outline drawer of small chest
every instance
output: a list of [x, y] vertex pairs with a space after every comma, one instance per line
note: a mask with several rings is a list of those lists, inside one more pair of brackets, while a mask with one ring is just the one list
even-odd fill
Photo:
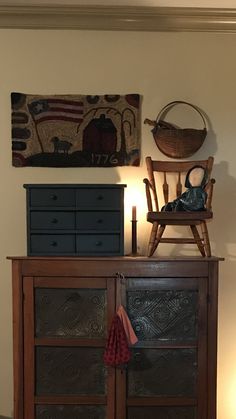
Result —
[[44, 207], [42, 206], [48, 207], [58, 207], [75, 206], [76, 201], [75, 200], [75, 189], [57, 188], [46, 188], [40, 189], [36, 188], [30, 190], [30, 203], [31, 207], [35, 206], [40, 207]]
[[32, 254], [55, 254], [53, 255], [62, 254], [70, 254], [75, 253], [75, 242], [76, 242], [74, 234], [31, 234], [30, 249]]
[[67, 229], [75, 229], [75, 213], [67, 211], [31, 211], [30, 217], [30, 221], [31, 229], [37, 229], [44, 230], [48, 229], [52, 230]]
[[94, 255], [99, 254], [120, 254], [120, 234], [79, 234], [77, 237], [77, 243], [76, 245], [78, 254], [92, 254]]
[[108, 212], [104, 211], [80, 211], [76, 213], [76, 228], [80, 230], [92, 230], [99, 231], [103, 230], [108, 231], [120, 230], [120, 223], [121, 225], [120, 216], [120, 211], [112, 211]]
[[121, 193], [119, 189], [92, 188], [88, 189], [81, 189], [77, 190], [77, 204], [78, 208], [92, 207], [93, 208], [111, 208], [120, 209], [121, 205]]

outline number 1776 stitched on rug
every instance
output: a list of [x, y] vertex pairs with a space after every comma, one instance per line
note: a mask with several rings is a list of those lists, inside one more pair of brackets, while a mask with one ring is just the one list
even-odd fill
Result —
[[139, 166], [140, 162], [140, 95], [136, 94], [118, 95], [36, 95], [13, 92], [11, 96], [12, 118], [12, 164], [16, 167], [32, 166], [41, 167], [96, 167]]

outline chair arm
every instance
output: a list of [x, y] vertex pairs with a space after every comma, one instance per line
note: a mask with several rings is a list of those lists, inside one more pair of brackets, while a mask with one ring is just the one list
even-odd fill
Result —
[[152, 188], [151, 184], [148, 178], [144, 178], [143, 181], [145, 184], [147, 186], [151, 188]]
[[151, 194], [152, 186], [149, 180], [150, 179], [144, 178], [143, 181], [145, 184], [146, 195], [147, 201], [147, 205], [149, 213], [151, 211], [152, 213], [153, 209], [152, 200]]

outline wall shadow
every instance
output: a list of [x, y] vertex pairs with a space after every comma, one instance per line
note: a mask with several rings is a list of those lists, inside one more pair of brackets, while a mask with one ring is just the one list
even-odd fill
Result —
[[210, 236], [213, 243], [216, 255], [229, 258], [236, 261], [236, 254], [230, 249], [235, 246], [236, 240], [235, 206], [236, 204], [236, 180], [229, 172], [229, 164], [226, 160], [216, 164], [213, 166], [213, 176], [216, 180], [213, 197], [213, 204], [212, 202], [214, 218], [213, 217], [212, 226], [210, 226]]

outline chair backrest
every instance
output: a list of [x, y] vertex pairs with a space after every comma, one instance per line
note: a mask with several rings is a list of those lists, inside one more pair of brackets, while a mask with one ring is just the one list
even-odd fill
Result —
[[149, 180], [149, 184], [151, 188], [152, 194], [152, 200], [150, 192], [147, 195], [149, 211], [160, 211], [159, 203], [160, 197], [157, 192], [155, 177], [155, 173], [162, 178], [162, 190], [163, 200], [165, 204], [169, 201], [169, 195], [170, 185], [169, 180], [173, 183], [173, 175], [170, 180], [168, 176], [170, 174], [176, 174], [176, 197], [180, 196], [183, 192], [185, 177], [186, 173], [195, 165], [199, 165], [206, 169], [208, 173], [208, 181], [205, 187], [205, 191], [207, 192], [207, 196], [206, 209], [211, 210], [212, 195], [214, 179], [211, 179], [211, 175], [214, 159], [213, 157], [209, 157], [207, 160], [195, 161], [162, 161], [152, 160], [151, 157], [146, 157], [146, 162]]

